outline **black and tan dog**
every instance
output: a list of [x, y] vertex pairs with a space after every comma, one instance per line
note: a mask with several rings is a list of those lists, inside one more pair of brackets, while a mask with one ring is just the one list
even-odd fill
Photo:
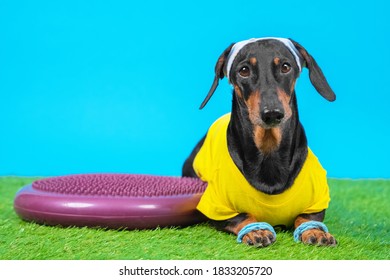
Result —
[[295, 84], [303, 66], [308, 68], [311, 82], [319, 93], [329, 101], [335, 101], [335, 96], [314, 58], [299, 44], [290, 39], [278, 38], [260, 38], [243, 41], [229, 46], [218, 59], [215, 69], [215, 80], [201, 107], [205, 106], [218, 86], [218, 81], [226, 76], [234, 88], [231, 113], [224, 115], [211, 126], [206, 136], [202, 138], [184, 164], [182, 175], [189, 177], [198, 177], [208, 182], [208, 186], [199, 203], [198, 210], [214, 222], [217, 228], [237, 235], [237, 241], [258, 247], [265, 247], [276, 241], [276, 234], [273, 227], [294, 228], [294, 239], [307, 244], [335, 245], [336, 241], [322, 222], [330, 199], [326, 176], [326, 172], [308, 146], [304, 130], [299, 120]]

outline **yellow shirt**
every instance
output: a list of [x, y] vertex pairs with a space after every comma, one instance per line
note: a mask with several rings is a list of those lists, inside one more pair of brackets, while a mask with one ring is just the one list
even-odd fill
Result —
[[204, 143], [196, 157], [193, 164], [194, 170], [202, 180], [209, 183], [198, 205], [197, 209], [209, 218], [215, 220], [224, 220], [232, 218], [241, 213], [248, 213], [254, 215], [259, 222], [266, 222], [274, 226], [279, 225], [292, 226], [296, 217], [300, 214], [308, 214], [322, 211], [327, 208], [330, 200], [329, 191], [326, 176], [326, 172], [322, 167], [316, 156], [308, 148], [308, 154], [303, 166], [292, 186], [281, 194], [269, 195], [259, 191], [249, 184], [235, 164], [229, 154], [227, 143], [227, 129], [230, 119], [230, 113], [221, 117], [210, 127]]

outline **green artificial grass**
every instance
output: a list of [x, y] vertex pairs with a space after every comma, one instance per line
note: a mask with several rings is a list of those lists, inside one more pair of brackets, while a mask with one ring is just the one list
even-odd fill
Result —
[[50, 227], [27, 222], [20, 220], [13, 210], [13, 200], [18, 189], [36, 179], [34, 178], [0, 177], [0, 260], [45, 260], [49, 259], [74, 260], [185, 260], [193, 259], [202, 260], [297, 260], [369, 260], [390, 259], [390, 180], [329, 180], [332, 199], [325, 221], [328, 227], [337, 239], [339, 243], [337, 247], [319, 247], [294, 243], [291, 231], [278, 232], [276, 243], [266, 248], [256, 248], [236, 243], [235, 237], [226, 233], [216, 231], [205, 223], [184, 228], [169, 228], [137, 231]]

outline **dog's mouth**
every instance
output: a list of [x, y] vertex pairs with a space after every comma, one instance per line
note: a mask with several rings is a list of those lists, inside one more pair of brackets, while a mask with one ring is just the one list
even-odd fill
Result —
[[260, 118], [258, 118], [254, 125], [260, 127], [265, 130], [269, 130], [281, 127], [285, 122], [286, 120], [285, 118], [279, 119], [281, 120], [270, 121], [266, 122]]
[[283, 121], [283, 120], [279, 122], [266, 123], [262, 122], [259, 126], [266, 130], [275, 129], [273, 128], [278, 128], [282, 125]]
[[282, 129], [280, 129], [279, 125], [275, 126], [263, 125], [261, 126], [259, 125], [254, 127], [254, 133], [253, 137], [255, 145], [257, 146], [259, 150], [261, 150], [263, 154], [269, 154], [278, 149], [279, 146], [281, 142], [282, 134]]

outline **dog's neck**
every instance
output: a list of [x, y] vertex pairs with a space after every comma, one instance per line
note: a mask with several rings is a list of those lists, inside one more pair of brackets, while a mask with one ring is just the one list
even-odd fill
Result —
[[291, 186], [302, 167], [307, 155], [307, 141], [304, 130], [299, 120], [295, 93], [291, 96], [292, 116], [280, 127], [281, 137], [280, 142], [275, 149], [269, 152], [263, 152], [254, 139], [254, 129], [245, 106], [240, 105], [236, 94], [233, 92], [233, 101], [231, 117], [227, 133], [228, 147], [229, 152], [235, 164], [250, 184], [258, 190], [268, 194], [279, 194]]

